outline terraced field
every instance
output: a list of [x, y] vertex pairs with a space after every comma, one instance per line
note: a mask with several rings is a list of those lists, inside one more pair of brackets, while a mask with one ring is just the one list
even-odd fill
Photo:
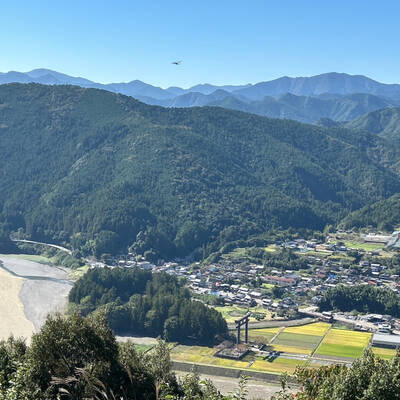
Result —
[[361, 357], [365, 349], [369, 344], [372, 334], [370, 333], [336, 329], [331, 329], [324, 338], [317, 350], [316, 354], [336, 357], [357, 358]]

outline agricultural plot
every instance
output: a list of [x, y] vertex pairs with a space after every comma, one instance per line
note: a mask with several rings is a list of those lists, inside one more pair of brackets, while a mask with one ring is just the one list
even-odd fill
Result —
[[276, 327], [277, 328], [273, 328], [255, 329], [249, 330], [249, 340], [252, 341], [259, 343], [268, 344], [273, 337], [279, 332], [280, 328]]
[[318, 336], [305, 334], [289, 333], [284, 331], [279, 334], [272, 344], [272, 348], [277, 351], [287, 352], [294, 353], [311, 355], [312, 351], [316, 348], [321, 340], [321, 336]]
[[314, 322], [316, 323], [312, 323], [304, 325], [284, 328], [284, 332], [287, 333], [292, 333], [308, 335], [320, 336], [324, 336], [327, 332], [331, 325], [329, 323], [321, 322]]
[[[265, 319], [269, 319], [268, 318], [271, 313], [261, 307], [254, 307], [248, 308], [236, 306], [222, 306], [218, 307], [213, 307], [222, 314], [227, 323], [234, 323], [234, 321], [242, 317], [249, 311], [253, 313], [265, 314]], [[250, 317], [250, 322], [255, 322], [257, 321], [254, 317]]]
[[372, 334], [370, 333], [336, 329], [331, 329], [324, 338], [317, 350], [316, 354], [336, 357], [357, 358], [361, 357], [365, 348], [367, 347], [370, 341]]
[[328, 330], [331, 324], [320, 322], [299, 326], [285, 328], [274, 340], [272, 344], [272, 348], [277, 351], [300, 354], [311, 355], [312, 353], [319, 344], [321, 340]]
[[232, 368], [247, 368], [249, 364], [248, 360], [239, 361], [226, 359], [212, 356], [216, 351], [215, 349], [206, 347], [194, 346], [187, 346], [179, 345], [174, 348], [171, 353], [171, 357], [173, 361], [181, 361], [185, 362], [220, 366]]
[[374, 251], [382, 249], [385, 245], [382, 243], [368, 243], [356, 241], [345, 241], [344, 243], [347, 248], [352, 249], [359, 249], [367, 251]]
[[255, 370], [276, 373], [282, 373], [286, 372], [289, 373], [293, 373], [297, 366], [305, 366], [307, 363], [307, 361], [292, 359], [282, 357], [278, 357], [272, 361], [265, 360], [261, 358], [257, 359], [251, 366], [250, 370]]
[[393, 358], [395, 356], [396, 352], [396, 350], [394, 349], [384, 348], [372, 346], [371, 349], [373, 353], [383, 359], [389, 360]]

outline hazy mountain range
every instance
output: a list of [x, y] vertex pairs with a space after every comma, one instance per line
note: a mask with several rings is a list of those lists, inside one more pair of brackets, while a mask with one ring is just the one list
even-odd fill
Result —
[[127, 95], [149, 104], [170, 107], [217, 106], [258, 114], [269, 117], [291, 119], [311, 123], [316, 123], [322, 118], [328, 118], [334, 121], [349, 121], [369, 112], [390, 107], [400, 106], [400, 84], [384, 84], [360, 75], [350, 75], [342, 73], [328, 73], [310, 77], [301, 77], [297, 78], [283, 77], [271, 81], [254, 84], [217, 86], [209, 84], [199, 84], [187, 89], [176, 87], [171, 87], [164, 89], [136, 80], [125, 83], [117, 83], [103, 84], [94, 82], [84, 78], [74, 77], [47, 69], [36, 69], [25, 73], [11, 71], [7, 73], [0, 73], [0, 84], [15, 82], [24, 83], [34, 82], [51, 85], [71, 84], [87, 88], [97, 88]]

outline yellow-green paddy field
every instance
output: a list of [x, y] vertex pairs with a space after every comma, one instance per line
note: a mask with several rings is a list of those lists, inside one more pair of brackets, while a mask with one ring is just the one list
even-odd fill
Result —
[[[273, 373], [281, 373], [286, 372], [290, 374], [294, 372], [297, 366], [305, 366], [316, 367], [333, 363], [348, 363], [362, 356], [365, 349], [370, 348], [378, 356], [384, 359], [391, 359], [395, 354], [396, 350], [376, 347], [371, 346], [372, 333], [360, 332], [348, 329], [336, 328], [331, 324], [323, 322], [316, 322], [300, 326], [253, 329], [249, 330], [249, 342], [265, 344], [265, 352], [261, 354], [252, 351], [239, 361], [216, 357], [215, 353], [219, 350], [209, 347], [176, 345], [172, 348], [171, 355], [173, 361], [212, 366], [216, 366], [246, 370]], [[269, 356], [270, 352], [274, 352], [273, 357]]]

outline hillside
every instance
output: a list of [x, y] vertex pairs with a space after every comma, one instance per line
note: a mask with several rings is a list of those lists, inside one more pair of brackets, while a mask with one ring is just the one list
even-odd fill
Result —
[[141, 103], [131, 98], [101, 90], [67, 86], [45, 86], [37, 84], [10, 84], [0, 86], [0, 153], [3, 159], [0, 176], [0, 221], [6, 229], [16, 230], [21, 227], [35, 240], [68, 244], [87, 253], [112, 253], [132, 244], [137, 251], [152, 250], [156, 256], [170, 257], [187, 255], [199, 248], [198, 255], [206, 254], [227, 242], [264, 232], [272, 227], [302, 227], [320, 229], [343, 218], [348, 212], [382, 199], [400, 191], [400, 179], [383, 166], [391, 163], [383, 142], [374, 135], [357, 135], [345, 129], [327, 129], [284, 120], [275, 120], [235, 111], [215, 108], [166, 109]]
[[350, 214], [342, 221], [341, 225], [346, 228], [350, 228], [357, 227], [355, 228], [371, 227], [379, 229], [379, 230], [392, 231], [400, 225], [400, 194], [397, 194], [389, 198], [364, 207]]
[[400, 108], [386, 108], [371, 112], [345, 124], [346, 127], [350, 129], [363, 130], [368, 131], [381, 137], [399, 143], [400, 141]]

